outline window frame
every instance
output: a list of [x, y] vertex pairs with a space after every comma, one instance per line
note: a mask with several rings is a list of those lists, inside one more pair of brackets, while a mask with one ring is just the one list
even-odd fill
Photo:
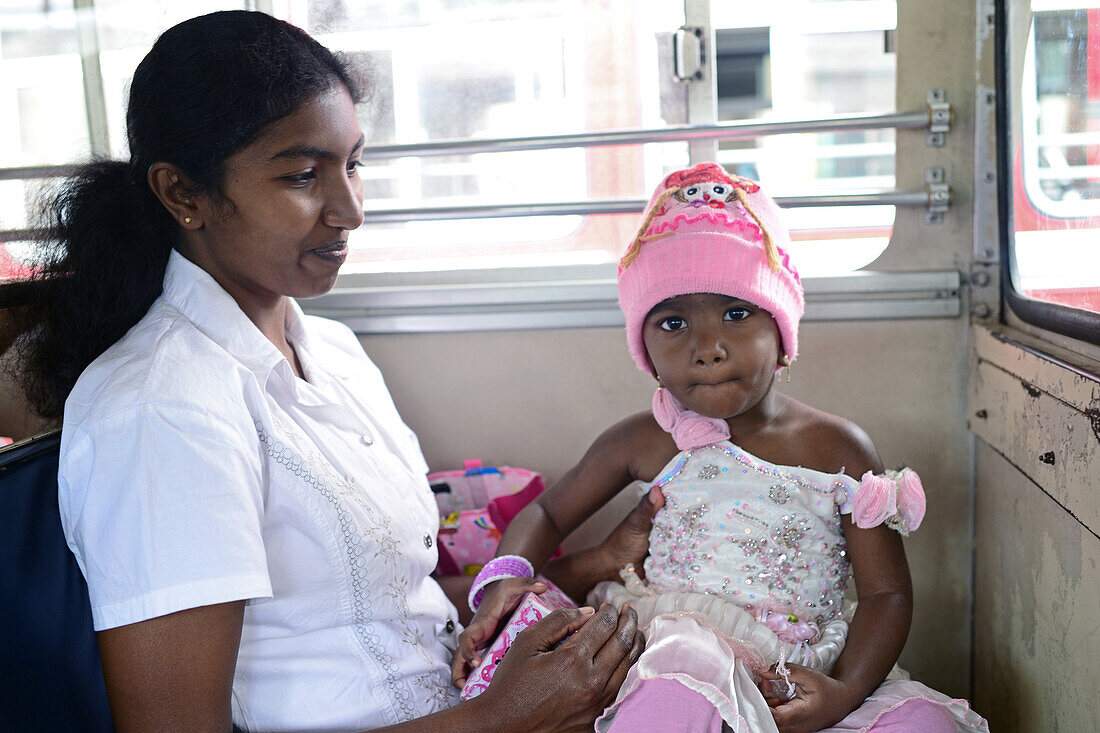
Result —
[[998, 179], [997, 199], [1000, 260], [1002, 264], [1000, 280], [1003, 306], [1001, 318], [1004, 323], [1009, 311], [1023, 321], [1036, 327], [1095, 345], [1100, 345], [1100, 314], [1059, 304], [1042, 301], [1024, 295], [1018, 285], [1020, 278], [1014, 255], [1015, 229], [1013, 206], [1013, 144], [1012, 114], [1018, 93], [1012, 82], [1011, 63], [1015, 50], [1011, 39], [1012, 17], [1009, 0], [995, 0], [995, 21], [996, 139], [996, 152]]

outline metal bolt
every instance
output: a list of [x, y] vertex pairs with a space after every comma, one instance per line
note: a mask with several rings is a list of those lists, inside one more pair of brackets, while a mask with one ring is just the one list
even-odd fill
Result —
[[984, 178], [985, 182], [989, 183], [993, 182], [995, 177], [993, 173], [992, 172], [988, 172], [984, 174]]
[[990, 93], [986, 95], [986, 100], [987, 104], [995, 104], [996, 98], [995, 94], [991, 93]]
[[990, 274], [984, 270], [977, 270], [971, 273], [970, 281], [972, 285], [979, 287], [984, 287], [988, 285], [990, 281]]
[[977, 319], [984, 319], [989, 317], [992, 312], [988, 304], [981, 302], [976, 302], [971, 304], [970, 309], [970, 315]]

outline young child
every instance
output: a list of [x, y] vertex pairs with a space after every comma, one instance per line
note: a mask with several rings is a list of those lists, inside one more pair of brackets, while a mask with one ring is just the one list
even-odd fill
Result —
[[[630, 350], [638, 367], [658, 379], [651, 410], [622, 420], [599, 437], [578, 465], [511, 522], [500, 544], [499, 555], [475, 581], [470, 598], [478, 613], [460, 640], [453, 671], [459, 679], [524, 591], [543, 588], [528, 576], [575, 527], [632, 481], [643, 481], [658, 511], [643, 574], [627, 566], [621, 583], [602, 583], [589, 597], [589, 603], [633, 604], [647, 633], [647, 648], [597, 726], [597, 731], [720, 731], [724, 723], [735, 731], [923, 731], [988, 730], [985, 722], [964, 701], [951, 699], [892, 671], [908, 634], [912, 604], [910, 579], [900, 535], [916, 529], [924, 514], [924, 494], [913, 471], [885, 472], [870, 438], [852, 422], [814, 409], [773, 389], [777, 377], [795, 359], [804, 300], [800, 279], [782, 247], [790, 240], [775, 204], [754, 182], [729, 175], [717, 164], [703, 164], [669, 175], [651, 198], [641, 229], [619, 264], [619, 290]], [[859, 602], [848, 608], [843, 597], [851, 569]]]

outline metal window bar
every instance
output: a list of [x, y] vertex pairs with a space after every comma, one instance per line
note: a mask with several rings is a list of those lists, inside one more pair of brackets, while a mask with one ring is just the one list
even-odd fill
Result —
[[451, 140], [431, 142], [365, 147], [362, 160], [371, 160], [404, 157], [430, 157], [463, 154], [524, 151], [563, 148], [688, 141], [710, 139], [726, 140], [755, 138], [781, 134], [856, 131], [891, 128], [898, 129], [923, 129], [931, 126], [931, 108], [918, 111], [857, 115], [796, 121], [738, 121], [699, 125], [678, 125], [652, 129], [621, 130], [524, 137]]
[[[535, 150], [717, 139], [744, 139], [783, 134], [882, 129], [923, 129], [932, 125], [932, 110], [927, 108], [919, 111], [861, 115], [797, 121], [775, 122], [742, 121], [703, 125], [683, 125], [664, 128], [608, 131], [542, 136], [468, 140], [453, 140], [401, 145], [367, 146], [361, 157], [367, 160]], [[375, 223], [505, 217], [636, 213], [644, 210], [645, 200], [623, 199], [574, 202], [531, 203], [366, 210], [366, 222]], [[814, 196], [778, 197], [776, 202], [785, 207], [890, 205], [899, 206], [929, 206], [930, 191], [894, 191], [869, 193]], [[62, 177], [71, 174], [76, 165], [0, 168], [0, 180]], [[0, 231], [0, 241], [26, 240], [35, 234], [31, 229]]]

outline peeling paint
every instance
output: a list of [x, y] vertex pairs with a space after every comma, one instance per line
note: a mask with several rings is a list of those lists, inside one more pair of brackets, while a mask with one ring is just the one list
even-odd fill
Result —
[[1090, 421], [1092, 428], [1093, 434], [1099, 444], [1100, 442], [1100, 408], [1090, 408], [1083, 413]]

